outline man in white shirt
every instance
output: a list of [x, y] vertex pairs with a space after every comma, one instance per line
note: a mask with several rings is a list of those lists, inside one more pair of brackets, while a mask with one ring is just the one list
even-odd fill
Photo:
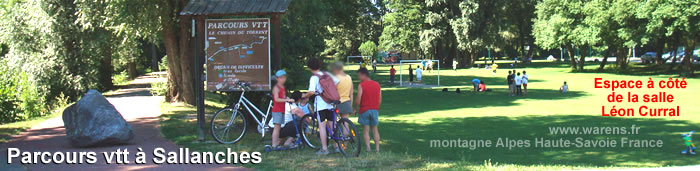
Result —
[[517, 76], [514, 78], [515, 81], [516, 95], [522, 95], [522, 86], [521, 88], [523, 78], [519, 72], [515, 75]]
[[453, 60], [453, 62], [452, 66], [454, 71], [456, 71], [456, 70], [458, 63], [456, 60]]
[[329, 154], [327, 146], [328, 143], [326, 127], [326, 120], [332, 120], [333, 115], [332, 111], [334, 107], [330, 104], [324, 101], [320, 94], [323, 90], [320, 83], [320, 79], [318, 75], [322, 76], [328, 74], [332, 78], [334, 83], [338, 84], [339, 80], [329, 73], [321, 71], [322, 61], [316, 58], [312, 58], [307, 62], [307, 66], [310, 70], [313, 75], [310, 79], [309, 84], [309, 88], [307, 93], [303, 95], [303, 98], [307, 98], [311, 96], [316, 95], [314, 102], [314, 106], [320, 123], [319, 127], [321, 143], [322, 147], [316, 154], [321, 155], [325, 155]]

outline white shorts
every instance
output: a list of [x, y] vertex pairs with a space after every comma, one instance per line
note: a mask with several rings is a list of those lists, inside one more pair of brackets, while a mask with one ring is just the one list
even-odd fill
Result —
[[418, 81], [421, 81], [422, 79], [422, 77], [416, 77]]

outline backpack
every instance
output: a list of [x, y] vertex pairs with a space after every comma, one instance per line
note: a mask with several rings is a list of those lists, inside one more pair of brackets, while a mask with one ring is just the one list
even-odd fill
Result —
[[329, 73], [324, 73], [323, 75], [315, 74], [314, 75], [318, 77], [319, 77], [319, 83], [321, 87], [324, 91], [319, 94], [326, 103], [332, 103], [339, 104], [340, 96], [337, 90], [337, 88], [332, 78]]

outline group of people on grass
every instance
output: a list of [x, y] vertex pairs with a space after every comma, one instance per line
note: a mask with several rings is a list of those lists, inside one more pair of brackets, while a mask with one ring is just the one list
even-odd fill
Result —
[[[316, 58], [312, 58], [307, 62], [307, 66], [312, 74], [309, 80], [309, 87], [307, 92], [303, 93], [296, 91], [289, 97], [286, 96], [286, 90], [284, 84], [286, 82], [287, 74], [283, 69], [276, 72], [275, 77], [277, 82], [273, 88], [272, 92], [273, 96], [272, 119], [274, 126], [273, 130], [271, 148], [279, 148], [281, 143], [285, 146], [290, 147], [295, 147], [294, 140], [296, 138], [296, 128], [289, 126], [294, 114], [299, 118], [310, 114], [315, 117], [318, 116], [320, 133], [321, 148], [316, 154], [321, 155], [325, 155], [329, 154], [326, 126], [327, 122], [333, 122], [333, 109], [337, 111], [341, 118], [349, 118], [350, 114], [359, 114], [357, 122], [363, 126], [364, 143], [368, 152], [370, 151], [369, 132], [371, 129], [373, 135], [375, 146], [375, 150], [379, 151], [380, 136], [377, 128], [378, 122], [379, 107], [382, 99], [380, 84], [372, 80], [367, 69], [362, 66], [357, 72], [357, 76], [360, 82], [357, 88], [357, 94], [354, 98], [354, 89], [352, 78], [344, 70], [343, 62], [336, 62], [330, 65], [330, 72], [320, 70], [324, 62]], [[324, 96], [324, 91], [327, 93], [336, 93], [340, 103], [336, 104], [326, 98], [330, 96]], [[309, 107], [308, 100], [314, 96], [313, 104], [314, 108]], [[280, 142], [283, 137], [288, 137], [284, 143]], [[337, 145], [334, 152], [339, 152]]]
[[[416, 82], [418, 83], [422, 83], [422, 76], [423, 70], [419, 65], [415, 70], [415, 74]], [[409, 70], [409, 85], [413, 85], [414, 81], [414, 71], [411, 64], [410, 66], [409, 64], [408, 72]], [[392, 67], [393, 69], [393, 66]]]
[[526, 72], [524, 70], [522, 76], [520, 72], [516, 72], [516, 70], [511, 70], [513, 71], [508, 71], [507, 81], [509, 85], [510, 95], [513, 96], [519, 95], [517, 96], [527, 95], [527, 86], [529, 78], [529, 77]]
[[[515, 70], [509, 71], [506, 77], [509, 89], [510, 96], [518, 96], [527, 95], [527, 89], [529, 80], [529, 76], [526, 71], [522, 70], [522, 74]], [[489, 91], [486, 87], [485, 81], [477, 78], [474, 78], [472, 81], [474, 88], [472, 89], [476, 92], [480, 92]], [[565, 93], [569, 90], [566, 80], [559, 89], [560, 93]], [[493, 71], [494, 75], [496, 72], [496, 68]]]
[[[506, 77], [509, 89], [509, 93], [511, 96], [522, 95], [527, 95], [527, 85], [529, 81], [529, 75], [524, 71], [522, 72], [522, 76], [520, 72], [516, 72], [516, 70], [511, 70], [513, 71], [508, 71], [508, 73], [507, 77]], [[486, 82], [477, 78], [472, 79], [473, 87], [473, 91], [478, 92], [484, 92], [489, 91], [491, 90], [486, 88]], [[496, 71], [494, 68], [493, 72], [495, 73]]]

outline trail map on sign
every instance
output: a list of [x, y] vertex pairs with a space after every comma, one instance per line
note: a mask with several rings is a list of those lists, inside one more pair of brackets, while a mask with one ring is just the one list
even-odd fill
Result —
[[251, 90], [264, 91], [270, 90], [270, 55], [269, 32], [269, 19], [208, 19], [205, 24], [206, 28], [206, 41], [205, 46], [207, 67], [207, 91], [234, 91], [239, 90], [235, 83], [240, 81], [250, 83]]

